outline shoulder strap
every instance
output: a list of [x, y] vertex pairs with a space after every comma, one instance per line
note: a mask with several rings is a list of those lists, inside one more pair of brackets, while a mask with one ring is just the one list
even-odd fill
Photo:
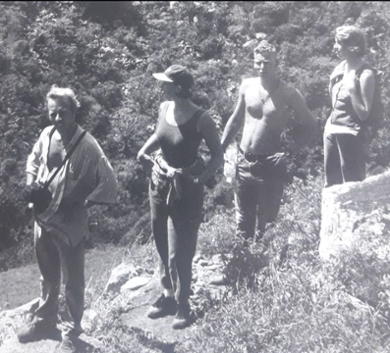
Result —
[[196, 131], [199, 132], [198, 128], [200, 127], [198, 125], [199, 119], [205, 111], [201, 108], [199, 108], [194, 114], [191, 118], [190, 121], [193, 121], [195, 125]]
[[49, 141], [51, 139], [56, 129], [55, 126], [53, 126], [49, 134]]
[[[77, 146], [85, 135], [87, 131], [85, 129], [80, 135], [77, 140], [72, 146], [68, 152], [67, 153], [64, 159], [61, 164], [51, 176], [49, 180], [44, 184], [43, 188], [45, 189], [49, 188], [48, 187], [54, 179], [55, 177], [62, 168], [73, 153]], [[53, 135], [55, 128], [53, 128], [53, 129], [50, 133], [50, 137]]]

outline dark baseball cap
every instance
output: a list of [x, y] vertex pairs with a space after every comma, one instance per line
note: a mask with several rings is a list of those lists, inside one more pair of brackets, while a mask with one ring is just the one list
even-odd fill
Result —
[[166, 82], [170, 82], [180, 86], [185, 89], [189, 89], [194, 84], [194, 80], [192, 75], [185, 66], [178, 65], [172, 65], [162, 73], [153, 73], [153, 76], [158, 80]]

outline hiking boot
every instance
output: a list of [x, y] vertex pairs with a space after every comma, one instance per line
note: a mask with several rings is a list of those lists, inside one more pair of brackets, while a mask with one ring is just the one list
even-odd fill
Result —
[[35, 322], [20, 328], [17, 334], [18, 339], [20, 343], [25, 343], [37, 341], [44, 339], [51, 338], [55, 337], [57, 333], [56, 325], [50, 325], [42, 321], [38, 321], [40, 322]]
[[60, 345], [54, 352], [55, 353], [76, 353], [78, 352], [75, 347], [73, 341], [68, 337], [64, 337]]
[[174, 318], [172, 326], [173, 329], [182, 329], [188, 326], [193, 322], [193, 317], [192, 319], [190, 308], [188, 304], [184, 304], [186, 305], [178, 305], [178, 309]]
[[177, 310], [177, 305], [176, 300], [172, 297], [165, 297], [163, 293], [147, 312], [147, 316], [152, 319], [154, 319], [164, 317], [170, 315], [175, 315], [175, 314]]

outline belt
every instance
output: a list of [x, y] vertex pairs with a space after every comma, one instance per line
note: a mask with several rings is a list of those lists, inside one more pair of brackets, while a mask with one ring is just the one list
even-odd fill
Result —
[[239, 151], [244, 157], [248, 162], [254, 162], [264, 160], [270, 156], [274, 155], [272, 154], [254, 154], [250, 152], [244, 152], [239, 145], [238, 149]]

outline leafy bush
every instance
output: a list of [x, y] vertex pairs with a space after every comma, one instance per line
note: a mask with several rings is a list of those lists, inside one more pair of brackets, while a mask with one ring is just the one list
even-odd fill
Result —
[[[82, 104], [77, 117], [80, 124], [95, 135], [118, 173], [120, 195], [118, 204], [110, 208], [107, 214], [97, 211], [101, 218], [102, 239], [125, 243], [136, 234], [145, 239], [150, 232], [146, 220], [148, 211], [147, 198], [147, 177], [135, 160], [136, 154], [155, 126], [158, 107], [163, 98], [161, 89], [152, 76], [152, 72], [161, 71], [173, 63], [181, 63], [193, 70], [196, 79], [194, 99], [208, 109], [221, 131], [232, 112], [237, 98], [237, 89], [243, 77], [256, 74], [252, 64], [252, 49], [257, 40], [265, 36], [279, 46], [279, 67], [281, 76], [301, 90], [322, 127], [329, 115], [330, 101], [327, 90], [328, 76], [337, 62], [331, 54], [334, 28], [348, 21], [356, 22], [367, 32], [370, 51], [366, 59], [383, 72], [383, 100], [387, 112], [389, 106], [388, 41], [390, 28], [387, 16], [390, 4], [377, 2], [369, 3], [295, 2], [277, 3], [213, 1], [209, 2], [114, 2], [109, 4], [97, 2], [4, 2], [0, 4], [0, 22], [2, 26], [0, 56], [0, 132], [3, 137], [0, 141], [1, 160], [0, 193], [1, 248], [5, 248], [29, 238], [28, 217], [19, 213], [24, 207], [19, 191], [23, 189], [25, 161], [42, 128], [48, 125], [44, 97], [53, 83], [73, 87]], [[311, 147], [291, 164], [291, 182], [295, 176], [304, 180], [309, 174], [320, 178], [322, 169], [322, 141], [319, 137]], [[231, 207], [232, 193], [217, 174], [218, 186], [212, 191], [207, 191], [205, 206], [205, 221]], [[378, 173], [389, 164], [388, 141], [389, 131], [385, 127], [371, 144], [368, 161], [369, 173]], [[17, 217], [7, 217], [8, 210], [16, 210]]]

